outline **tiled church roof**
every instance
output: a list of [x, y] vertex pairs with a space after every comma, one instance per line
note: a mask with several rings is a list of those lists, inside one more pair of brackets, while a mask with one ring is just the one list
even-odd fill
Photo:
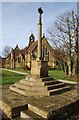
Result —
[[26, 46], [24, 49], [20, 50], [20, 53], [23, 55], [25, 55], [27, 52], [29, 46]]
[[[15, 49], [12, 50], [14, 57], [15, 59], [19, 54], [24, 55], [28, 53], [30, 54], [31, 53], [35, 50], [38, 45], [38, 41], [36, 41], [34, 42], [29, 46], [26, 46], [26, 47], [20, 50], [20, 47], [19, 49], [18, 44], [15, 48]], [[42, 44], [43, 46], [47, 46], [53, 55], [54, 50], [50, 45], [45, 37], [43, 38], [42, 39]]]
[[[28, 53], [32, 53], [34, 51], [32, 50], [36, 50], [35, 49], [38, 45], [38, 41], [37, 41], [33, 43], [28, 47], [27, 51]], [[43, 46], [47, 46], [52, 53], [54, 50], [50, 45], [47, 40], [48, 39], [44, 38], [42, 40], [42, 44]]]
[[28, 53], [30, 53], [36, 48], [38, 41], [37, 41], [33, 43], [32, 43], [27, 50]]

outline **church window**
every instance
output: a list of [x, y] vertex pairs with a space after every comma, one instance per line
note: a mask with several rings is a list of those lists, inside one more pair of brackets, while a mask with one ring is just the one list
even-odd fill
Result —
[[18, 57], [18, 63], [21, 63], [21, 57]]
[[49, 60], [49, 51], [48, 53], [48, 62]]
[[47, 55], [47, 46], [45, 49], [45, 55]]
[[45, 47], [44, 50], [44, 55], [45, 57], [48, 53], [47, 52], [47, 47]]

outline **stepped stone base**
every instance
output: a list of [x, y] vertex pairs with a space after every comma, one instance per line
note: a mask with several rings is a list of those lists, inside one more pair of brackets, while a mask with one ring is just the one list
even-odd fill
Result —
[[19, 93], [25, 96], [48, 96], [53, 95], [66, 91], [70, 89], [70, 87], [66, 84], [59, 81], [54, 80], [52, 77], [44, 77], [42, 78], [38, 76], [33, 75], [35, 76], [31, 75], [28, 75], [24, 78], [26, 79], [23, 79], [18, 82], [14, 84], [9, 87], [10, 89], [11, 90], [15, 92]]
[[[50, 119], [48, 120], [53, 120], [53, 119], [57, 120], [58, 117], [58, 120], [64, 120], [77, 111], [79, 111], [79, 102], [77, 90], [75, 88], [70, 90], [71, 91], [64, 92], [61, 94], [56, 94], [52, 96], [35, 97], [31, 97], [30, 95], [30, 97], [24, 96], [20, 94], [16, 93], [18, 92], [13, 92], [9, 89], [9, 85], [3, 85], [2, 88], [2, 96], [0, 93], [0, 108], [7, 116], [8, 117], [12, 119], [12, 120], [25, 119], [29, 119], [27, 118], [34, 120], [32, 119], [36, 120], [40, 120], [38, 119], [42, 120], [46, 119], [46, 120]], [[56, 86], [57, 82], [57, 80], [55, 83]], [[1, 94], [1, 90], [0, 88], [0, 92]]]

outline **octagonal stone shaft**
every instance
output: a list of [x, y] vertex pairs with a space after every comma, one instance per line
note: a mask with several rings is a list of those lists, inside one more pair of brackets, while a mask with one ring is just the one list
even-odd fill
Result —
[[41, 8], [39, 8], [38, 11], [39, 15], [38, 16], [38, 60], [42, 60], [42, 20], [41, 16], [43, 12]]

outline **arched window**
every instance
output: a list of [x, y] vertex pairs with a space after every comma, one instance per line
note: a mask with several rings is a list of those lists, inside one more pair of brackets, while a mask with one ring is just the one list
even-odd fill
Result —
[[48, 62], [49, 60], [49, 51], [48, 53]]
[[47, 46], [45, 49], [45, 55], [47, 55]]
[[21, 63], [21, 57], [18, 57], [18, 63]]

